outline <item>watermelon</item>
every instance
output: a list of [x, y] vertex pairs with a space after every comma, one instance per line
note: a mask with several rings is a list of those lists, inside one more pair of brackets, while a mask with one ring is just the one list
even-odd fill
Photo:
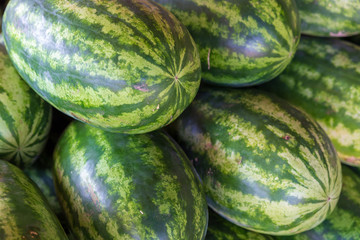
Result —
[[240, 87], [258, 84], [272, 79], [284, 70], [291, 60], [296, 50], [300, 37], [300, 20], [295, 2], [291, 0], [242, 0], [236, 1], [224, 0], [155, 0], [173, 12], [185, 25], [189, 30], [198, 46], [200, 54], [202, 70], [202, 79], [208, 83], [219, 85]]
[[356, 170], [346, 166], [343, 166], [343, 183], [342, 192], [337, 206], [334, 211], [322, 224], [310, 231], [291, 237], [282, 237], [278, 239], [281, 240], [344, 240], [360, 240], [360, 177], [359, 173], [356, 173]]
[[41, 153], [46, 143], [51, 124], [52, 111], [51, 106], [41, 99], [21, 78], [12, 64], [9, 56], [7, 53], [4, 45], [0, 43], [0, 159], [6, 160], [20, 167], [27, 167], [31, 165]]
[[360, 0], [343, 1], [335, 0], [295, 0], [299, 10], [301, 22], [301, 31], [303, 33], [315, 36], [334, 37], [339, 37], [355, 35], [360, 33]]
[[347, 164], [355, 166], [360, 166], [360, 63], [360, 47], [347, 42], [336, 39], [320, 39], [307, 37], [303, 37], [299, 45], [299, 49], [293, 61], [285, 71], [275, 80], [261, 87], [264, 89], [273, 92], [309, 113], [324, 129], [332, 141], [342, 161]]
[[27, 83], [41, 96], [59, 110], [76, 119], [107, 131], [127, 133], [142, 133], [152, 131], [162, 127], [176, 119], [195, 97], [200, 83], [201, 71], [199, 54], [195, 44], [186, 28], [167, 10], [153, 2], [141, 0], [118, 1], [76, 0], [61, 1], [53, 0], [12, 0], [7, 6], [3, 21], [3, 31], [8, 52], [16, 68]]
[[45, 198], [33, 182], [17, 167], [6, 161], [0, 160], [0, 239], [12, 240], [29, 239], [43, 239], [62, 240], [67, 239], [66, 235], [55, 215], [51, 210]]
[[274, 238], [268, 235], [263, 235], [259, 233], [253, 232], [240, 227], [228, 221], [220, 216], [210, 209], [209, 210], [209, 224], [208, 229], [205, 240], [274, 240]]
[[209, 206], [222, 216], [232, 222], [247, 229], [272, 235], [291, 235], [311, 229], [321, 223], [333, 210], [337, 203], [341, 189], [341, 165], [331, 142], [320, 126], [304, 113], [281, 99], [256, 89], [228, 89], [202, 88], [194, 101], [179, 119], [173, 124], [172, 129], [177, 139], [193, 163], [204, 185]]
[[73, 233], [77, 239], [193, 239], [204, 239], [207, 226], [207, 205], [203, 190], [187, 157], [178, 145], [165, 133], [156, 131], [152, 133], [135, 135], [129, 135], [107, 132], [76, 121], [70, 124], [61, 138], [54, 152], [54, 159], [55, 187], [61, 204]]

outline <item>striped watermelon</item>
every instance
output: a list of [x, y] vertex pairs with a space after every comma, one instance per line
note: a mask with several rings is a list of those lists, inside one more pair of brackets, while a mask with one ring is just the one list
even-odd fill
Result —
[[0, 160], [0, 239], [12, 240], [33, 239], [41, 239], [62, 240], [67, 239], [66, 235], [64, 231], [41, 192], [31, 180], [19, 169], [6, 161]]
[[55, 185], [61, 205], [64, 210], [70, 226], [77, 239], [180, 239], [204, 239], [207, 226], [207, 207], [205, 196], [186, 156], [176, 143], [162, 132], [156, 132], [139, 135], [128, 135], [108, 132], [74, 121], [67, 129], [57, 145], [54, 155], [55, 164], [54, 168], [55, 176]]
[[263, 86], [263, 88], [273, 92], [309, 113], [324, 129], [332, 141], [342, 161], [350, 165], [356, 166], [360, 166], [360, 59], [360, 47], [347, 42], [334, 39], [320, 39], [307, 37], [303, 37], [296, 55], [293, 61], [285, 71], [275, 80]]
[[152, 131], [166, 125], [178, 117], [194, 98], [199, 87], [201, 74], [199, 54], [193, 40], [185, 27], [168, 11], [151, 1], [141, 0], [118, 1], [114, 0], [103, 1], [93, 0], [69, 0], [65, 1], [53, 0], [12, 0], [7, 7], [4, 15], [3, 30], [7, 48], [11, 58], [20, 74], [35, 91], [56, 108], [77, 119], [108, 131], [130, 133], [140, 133]]
[[268, 235], [262, 235], [262, 234], [250, 231], [233, 224], [220, 216], [210, 209], [209, 210], [209, 224], [208, 229], [205, 240], [274, 240], [274, 238]]
[[343, 166], [343, 186], [341, 195], [337, 206], [334, 211], [322, 224], [310, 231], [291, 237], [281, 237], [280, 240], [360, 240], [360, 177], [359, 173], [356, 173], [356, 170], [346, 166]]
[[341, 190], [341, 165], [332, 144], [319, 125], [312, 120], [303, 113], [282, 100], [255, 89], [224, 89], [202, 88], [194, 101], [179, 119], [174, 123], [173, 128], [179, 141], [192, 161], [205, 187], [209, 206], [221, 215], [237, 225], [257, 232], [275, 235], [289, 235], [308, 230], [320, 224], [335, 207]]
[[0, 42], [0, 159], [6, 160], [20, 167], [25, 167], [29, 166], [33, 163], [44, 148], [50, 128], [51, 122], [51, 106], [41, 99], [21, 78], [12, 64], [4, 46]]
[[341, 1], [337, 0], [295, 0], [299, 10], [301, 22], [301, 32], [307, 34], [317, 36], [336, 37], [340, 37], [354, 35], [360, 33], [360, 0]]
[[209, 83], [230, 86], [246, 86], [258, 84], [272, 79], [284, 70], [291, 60], [296, 50], [300, 36], [300, 21], [297, 8], [293, 0], [241, 0], [237, 1], [223, 0], [154, 0], [169, 9], [182, 21], [189, 30], [198, 46], [202, 65], [202, 79]]

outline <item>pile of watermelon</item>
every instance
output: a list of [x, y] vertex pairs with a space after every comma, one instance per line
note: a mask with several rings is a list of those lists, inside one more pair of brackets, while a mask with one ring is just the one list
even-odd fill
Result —
[[335, 0], [29, 0], [3, 0], [0, 4], [1, 27], [0, 44], [0, 239], [8, 240], [39, 239], [45, 240], [80, 239], [106, 240], [110, 239], [235, 240], [286, 240], [360, 240], [360, 0], [345, 1]]

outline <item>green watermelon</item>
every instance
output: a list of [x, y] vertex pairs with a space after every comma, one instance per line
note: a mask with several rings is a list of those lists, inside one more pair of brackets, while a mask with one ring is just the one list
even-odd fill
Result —
[[37, 239], [41, 239], [62, 240], [67, 239], [66, 235], [55, 215], [51, 210], [45, 198], [33, 182], [19, 169], [15, 166], [5, 161], [0, 160], [0, 239], [8, 240]]
[[202, 80], [212, 84], [230, 86], [246, 86], [258, 84], [272, 79], [282, 72], [292, 59], [297, 47], [300, 37], [300, 21], [297, 8], [293, 0], [237, 0], [155, 0], [173, 12], [176, 17], [183, 22], [190, 32], [198, 46], [200, 54], [202, 69]]
[[321, 223], [333, 210], [337, 203], [341, 188], [341, 165], [331, 142], [319, 125], [304, 113], [278, 98], [255, 89], [226, 89], [202, 88], [194, 101], [172, 127], [180, 144], [191, 159], [204, 185], [209, 206], [228, 220], [247, 229], [272, 235], [291, 235], [311, 229]]
[[301, 22], [301, 31], [303, 33], [315, 36], [338, 37], [348, 36], [358, 34], [360, 33], [360, 0], [347, 0], [343, 1], [337, 0], [295, 0], [299, 10]]
[[36, 92], [59, 110], [79, 120], [108, 131], [128, 133], [142, 133], [152, 131], [164, 126], [176, 119], [195, 97], [199, 86], [201, 73], [199, 53], [194, 42], [186, 28], [168, 11], [152, 1], [136, 0], [123, 1], [73, 0], [62, 1], [54, 0], [12, 0], [8, 5], [4, 14], [3, 29], [7, 50], [19, 73]]
[[310, 231], [291, 237], [281, 237], [280, 240], [360, 240], [360, 177], [359, 173], [356, 173], [356, 170], [346, 166], [343, 166], [343, 183], [342, 192], [338, 204], [334, 211], [322, 224]]
[[[51, 122], [51, 106], [41, 99], [21, 78], [16, 71], [9, 57], [3, 44], [0, 43], [0, 159], [6, 160], [20, 167], [26, 167], [31, 165], [41, 153], [46, 143], [50, 128]], [[2, 39], [1, 34], [0, 39]]]
[[324, 129], [332, 141], [342, 161], [347, 164], [355, 166], [360, 166], [360, 63], [360, 47], [347, 42], [335, 39], [323, 39], [303, 37], [296, 55], [293, 61], [285, 71], [275, 80], [262, 86], [263, 89], [273, 92], [309, 113]]
[[240, 227], [228, 221], [220, 216], [210, 209], [209, 210], [209, 224], [205, 240], [274, 240], [274, 238], [268, 235], [263, 235], [259, 233], [253, 232]]
[[175, 239], [204, 239], [207, 226], [207, 206], [204, 193], [199, 181], [196, 177], [187, 157], [177, 144], [168, 136], [162, 132], [158, 132], [136, 135], [129, 135], [107, 132], [76, 121], [70, 124], [61, 138], [55, 150], [54, 157], [55, 185], [60, 202], [73, 232], [77, 239]]

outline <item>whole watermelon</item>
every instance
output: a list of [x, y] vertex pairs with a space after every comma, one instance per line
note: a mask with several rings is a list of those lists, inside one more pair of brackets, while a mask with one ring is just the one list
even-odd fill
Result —
[[187, 157], [177, 144], [168, 136], [162, 132], [156, 132], [139, 135], [128, 135], [108, 132], [74, 121], [67, 129], [57, 145], [54, 155], [55, 164], [54, 168], [55, 178], [55, 185], [60, 202], [76, 239], [171, 239], [175, 240], [184, 239], [204, 239], [207, 226], [207, 206], [204, 193]]
[[343, 165], [342, 174], [343, 172], [343, 183], [342, 192], [337, 206], [333, 212], [322, 224], [310, 231], [305, 232], [301, 234], [290, 237], [282, 237], [277, 239], [286, 240], [360, 240], [360, 175], [355, 171], [357, 170]]
[[355, 35], [360, 33], [360, 0], [351, 0], [347, 1], [333, 0], [295, 0], [299, 9], [301, 24], [301, 32], [307, 34], [315, 36], [339, 37]]
[[184, 113], [174, 124], [172, 130], [176, 132], [177, 138], [192, 161], [204, 185], [209, 206], [228, 220], [238, 225], [253, 231], [274, 235], [291, 235], [308, 230], [318, 225], [332, 212], [336, 205], [340, 194], [341, 186], [341, 165], [331, 142], [319, 125], [312, 120], [304, 113], [278, 98], [255, 89], [226, 89], [202, 88], [194, 101]]
[[296, 55], [294, 59], [287, 69], [275, 80], [262, 86], [263, 89], [274, 93], [306, 111], [322, 126], [332, 141], [342, 161], [347, 164], [355, 166], [360, 166], [360, 63], [360, 47], [347, 42], [335, 39], [323, 39], [303, 37]]
[[36, 92], [59, 110], [79, 120], [108, 131], [128, 133], [142, 133], [155, 130], [166, 125], [178, 117], [194, 98], [199, 87], [201, 74], [199, 54], [193, 40], [185, 27], [167, 10], [155, 3], [144, 0], [117, 1], [75, 0], [60, 1], [52, 0], [11, 0], [4, 14], [3, 29], [7, 50], [19, 73]]
[[[11, 61], [1, 40], [0, 40], [0, 154], [0, 159], [6, 160], [20, 167], [27, 167], [31, 165], [41, 153], [46, 143], [51, 124], [52, 111], [51, 106], [41, 99], [21, 78], [18, 74]], [[0, 34], [0, 39], [2, 38]]]
[[284, 70], [291, 60], [296, 50], [300, 37], [300, 20], [294, 0], [239, 0], [235, 1], [231, 0], [155, 0], [173, 12], [178, 19], [182, 21], [189, 30], [199, 48], [202, 68], [202, 79], [209, 83], [228, 86], [246, 86], [258, 84], [274, 78]]
[[55, 215], [51, 210], [49, 205], [42, 193], [34, 183], [17, 167], [5, 161], [0, 160], [0, 239], [9, 240], [36, 239], [63, 240], [67, 239], [66, 235]]

